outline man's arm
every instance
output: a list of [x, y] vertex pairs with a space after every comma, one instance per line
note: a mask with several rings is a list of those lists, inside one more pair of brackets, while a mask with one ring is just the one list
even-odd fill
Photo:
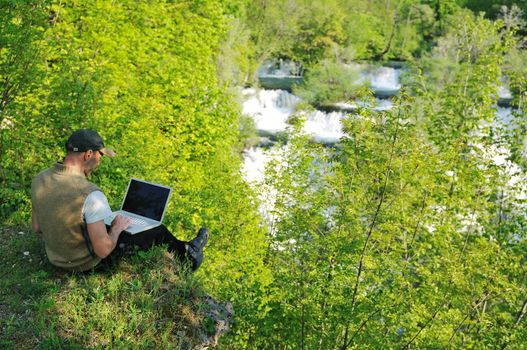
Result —
[[40, 227], [34, 211], [33, 209], [32, 211], [32, 228], [33, 232], [38, 233], [40, 233]]
[[103, 219], [101, 220], [87, 225], [88, 234], [93, 248], [96, 255], [101, 258], [107, 257], [115, 248], [119, 237], [123, 230], [125, 230], [131, 223], [131, 219], [119, 215], [118, 214], [112, 223], [111, 227], [108, 232]]

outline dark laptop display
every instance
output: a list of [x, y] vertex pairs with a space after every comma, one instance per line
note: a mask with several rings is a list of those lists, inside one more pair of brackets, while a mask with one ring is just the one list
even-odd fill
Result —
[[122, 206], [122, 210], [145, 217], [161, 222], [166, 204], [171, 192], [170, 188], [161, 187], [157, 185], [131, 179], [127, 193]]

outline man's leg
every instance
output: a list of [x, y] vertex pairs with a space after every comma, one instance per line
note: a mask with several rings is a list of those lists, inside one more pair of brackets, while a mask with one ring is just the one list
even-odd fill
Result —
[[124, 232], [120, 235], [117, 244], [119, 248], [136, 247], [140, 250], [145, 251], [156, 245], [166, 244], [171, 252], [173, 252], [178, 255], [184, 254], [186, 242], [181, 241], [176, 239], [164, 225], [162, 225], [143, 232], [132, 235]]
[[175, 238], [169, 230], [163, 225], [162, 225], [137, 234], [131, 235], [124, 232], [120, 235], [116, 249], [125, 250], [129, 248], [136, 247], [141, 250], [147, 250], [156, 245], [166, 244], [169, 251], [175, 254], [182, 262], [188, 259], [191, 261], [193, 270], [196, 270], [201, 264], [203, 257], [202, 248], [207, 243], [208, 237], [208, 230], [203, 228], [199, 230], [198, 234], [194, 239], [189, 242], [181, 241]]

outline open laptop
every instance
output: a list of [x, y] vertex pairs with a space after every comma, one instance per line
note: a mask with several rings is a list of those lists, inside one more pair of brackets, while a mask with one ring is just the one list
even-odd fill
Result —
[[113, 214], [105, 219], [105, 224], [109, 226], [117, 214], [124, 215], [132, 218], [132, 225], [127, 228], [126, 233], [135, 234], [157, 226], [161, 225], [172, 190], [170, 187], [165, 186], [148, 182], [135, 178], [131, 178], [120, 210], [112, 213]]

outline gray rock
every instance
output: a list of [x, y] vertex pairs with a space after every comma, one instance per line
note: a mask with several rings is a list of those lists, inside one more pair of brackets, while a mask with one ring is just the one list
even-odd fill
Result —
[[234, 315], [234, 312], [232, 304], [228, 302], [218, 302], [210, 296], [205, 296], [203, 300], [204, 309], [203, 312], [203, 326], [198, 331], [196, 339], [199, 342], [193, 348], [193, 350], [203, 350], [216, 347], [221, 336], [230, 331], [231, 320]]

